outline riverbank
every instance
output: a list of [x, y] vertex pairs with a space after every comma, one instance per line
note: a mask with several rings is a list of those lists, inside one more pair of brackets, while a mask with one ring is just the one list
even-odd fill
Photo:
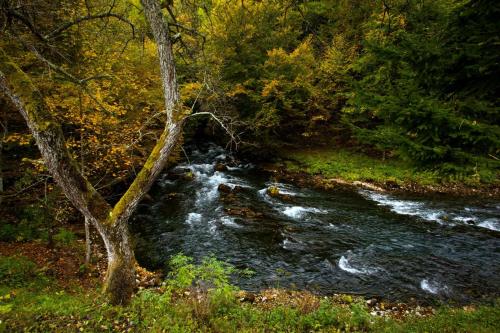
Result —
[[[187, 257], [176, 257], [178, 265], [162, 284], [154, 283], [149, 287], [142, 285], [128, 307], [117, 307], [107, 304], [101, 295], [99, 278], [91, 273], [99, 270], [95, 267], [89, 267], [87, 272], [76, 273], [66, 269], [66, 283], [59, 278], [59, 264], [74, 260], [74, 254], [63, 249], [57, 249], [62, 254], [57, 262], [18, 256], [0, 256], [0, 332], [28, 331], [73, 332], [182, 332], [356, 332], [446, 332], [497, 332], [500, 328], [500, 309], [498, 305], [472, 305], [461, 307], [424, 307], [416, 304], [388, 303], [378, 299], [367, 299], [351, 295], [317, 296], [307, 292], [273, 289], [254, 294], [241, 291], [227, 282], [228, 269], [224, 264], [215, 260], [208, 260], [199, 265], [190, 266], [192, 275], [185, 275], [185, 268], [191, 264]], [[48, 250], [41, 244], [24, 244], [20, 253], [28, 255], [38, 246], [40, 254]], [[208, 280], [203, 283], [196, 279], [201, 276], [208, 276]], [[43, 267], [33, 261], [45, 263]], [[2, 249], [10, 247], [2, 243]]]
[[480, 182], [477, 177], [473, 176], [458, 180], [444, 178], [435, 172], [424, 170], [418, 170], [405, 162], [393, 159], [380, 159], [359, 153], [346, 150], [318, 149], [310, 149], [306, 150], [287, 150], [280, 153], [278, 162], [263, 165], [264, 169], [273, 173], [278, 178], [309, 186], [326, 189], [331, 189], [337, 186], [356, 186], [378, 191], [400, 192], [426, 194], [444, 194], [458, 196], [483, 196], [495, 198], [500, 198], [500, 182], [498, 176], [489, 183]]

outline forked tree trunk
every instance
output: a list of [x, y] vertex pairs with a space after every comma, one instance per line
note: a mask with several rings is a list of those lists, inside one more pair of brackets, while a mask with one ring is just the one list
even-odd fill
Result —
[[157, 42], [167, 119], [163, 133], [153, 149], [145, 164], [126, 192], [115, 206], [111, 207], [82, 174], [77, 164], [68, 151], [61, 127], [53, 118], [46, 106], [42, 97], [29, 78], [10, 58], [4, 51], [0, 48], [0, 90], [22, 114], [37, 144], [47, 168], [70, 201], [98, 231], [105, 244], [108, 258], [108, 267], [104, 286], [104, 290], [113, 304], [127, 304], [135, 288], [135, 278], [134, 269], [135, 261], [127, 223], [129, 218], [144, 195], [149, 189], [164, 167], [182, 132], [184, 118], [176, 109], [179, 99], [173, 52], [167, 29], [157, 0], [142, 0], [146, 17], [150, 24], [154, 37]]

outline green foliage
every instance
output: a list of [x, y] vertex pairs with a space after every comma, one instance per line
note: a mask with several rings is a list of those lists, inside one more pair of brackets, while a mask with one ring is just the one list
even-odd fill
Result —
[[16, 237], [17, 231], [15, 226], [11, 224], [5, 223], [2, 221], [0, 225], [0, 240], [3, 241], [12, 241], [16, 240]]
[[230, 275], [236, 272], [235, 268], [230, 265], [223, 262], [219, 261], [213, 256], [205, 257], [199, 265], [193, 264], [193, 259], [182, 254], [178, 254], [170, 260], [170, 270], [166, 283], [169, 288], [174, 289], [183, 289], [203, 284], [208, 288], [217, 288], [229, 286], [229, 281]]
[[287, 168], [293, 171], [304, 171], [311, 174], [320, 174], [329, 178], [338, 178], [350, 181], [370, 181], [378, 183], [392, 182], [401, 185], [409, 183], [417, 183], [423, 185], [434, 185], [440, 183], [441, 177], [434, 172], [415, 169], [412, 165], [395, 159], [387, 159], [382, 162], [379, 158], [370, 157], [362, 153], [358, 153], [345, 150], [318, 149], [316, 150], [292, 151], [288, 152], [283, 156], [290, 159], [287, 163]]
[[66, 246], [72, 244], [76, 239], [76, 235], [71, 231], [64, 228], [60, 228], [58, 233], [54, 235], [54, 240], [61, 245], [65, 245]]
[[[188, 298], [178, 300], [174, 303], [163, 304], [162, 295], [154, 291], [146, 290], [141, 291], [135, 296], [131, 305], [123, 308], [106, 305], [96, 292], [70, 294], [56, 289], [43, 291], [29, 291], [23, 289], [14, 297], [1, 303], [3, 310], [2, 323], [4, 331], [43, 331], [74, 332], [80, 330], [92, 332], [130, 331], [139, 332], [284, 332], [496, 332], [499, 328], [500, 311], [498, 306], [480, 306], [472, 311], [452, 308], [442, 308], [436, 315], [426, 318], [411, 317], [398, 321], [381, 319], [371, 316], [362, 304], [343, 306], [324, 300], [316, 310], [303, 314], [298, 309], [287, 306], [278, 306], [265, 309], [255, 305], [237, 304], [227, 312], [212, 311], [208, 317], [195, 317], [193, 310], [193, 302]], [[2, 294], [6, 291], [0, 287]]]
[[[396, 2], [388, 13], [388, 21], [373, 19], [365, 38], [365, 46], [362, 54], [353, 65], [357, 79], [352, 84], [354, 93], [350, 99], [350, 107], [345, 110], [344, 120], [349, 123], [354, 133], [362, 142], [374, 145], [382, 151], [395, 151], [403, 158], [421, 167], [436, 169], [443, 173], [462, 179], [474, 175], [479, 181], [492, 182], [500, 165], [497, 160], [491, 157], [498, 153], [500, 146], [499, 105], [491, 92], [498, 90], [498, 84], [492, 82], [482, 93], [470, 93], [479, 86], [455, 77], [483, 77], [483, 71], [490, 73], [498, 71], [498, 53], [475, 63], [479, 57], [468, 52], [481, 52], [483, 43], [489, 43], [494, 29], [497, 36], [500, 31], [491, 21], [491, 16], [481, 7], [486, 5], [480, 1], [468, 1], [463, 5], [451, 5], [446, 1], [423, 3], [410, 1], [406, 3]], [[466, 7], [480, 21], [474, 23], [477, 30], [467, 30], [460, 22], [467, 19], [461, 14]], [[469, 35], [467, 42], [456, 40]], [[466, 61], [475, 65], [462, 67]], [[487, 34], [481, 34], [483, 28], [487, 30]]]
[[[494, 332], [499, 329], [500, 309], [498, 305], [474, 307], [470, 309], [452, 308], [442, 308], [436, 315], [426, 318], [411, 317], [398, 321], [371, 316], [362, 298], [346, 295], [339, 301], [332, 298], [310, 299], [305, 294], [298, 305], [274, 305], [242, 303], [234, 292], [237, 288], [229, 284], [229, 275], [235, 271], [227, 265], [211, 257], [206, 258], [199, 265], [193, 264], [192, 259], [178, 254], [171, 261], [172, 270], [164, 290], [151, 289], [139, 291], [128, 307], [112, 306], [106, 303], [98, 288], [71, 292], [64, 291], [54, 282], [39, 288], [29, 288], [27, 281], [32, 281], [37, 275], [35, 265], [23, 258], [9, 257], [0, 257], [0, 332], [29, 331], [44, 332], [48, 331], [69, 332], [81, 331], [96, 332], [120, 332], [124, 331], [143, 332], [311, 332], [438, 332]], [[212, 291], [208, 293], [200, 291], [203, 281], [210, 282]], [[14, 293], [11, 287], [17, 287]]]
[[16, 287], [20, 287], [28, 284], [35, 278], [39, 276], [37, 272], [37, 268], [35, 264], [24, 257], [6, 257], [0, 256], [0, 279], [1, 283], [9, 286]]
[[0, 240], [7, 241], [28, 241], [38, 239], [45, 236], [46, 234], [42, 228], [36, 222], [32, 222], [26, 219], [22, 219], [19, 223], [15, 224], [4, 224], [0, 226]]
[[492, 306], [480, 306], [476, 309], [472, 311], [444, 307], [439, 310], [435, 315], [428, 318], [411, 318], [402, 322], [390, 321], [384, 325], [380, 323], [374, 327], [374, 331], [395, 332], [485, 332], [495, 332], [499, 331], [498, 322], [500, 311], [498, 304]]
[[178, 254], [171, 259], [170, 264], [171, 269], [165, 282], [166, 288], [166, 298], [177, 292], [184, 290], [198, 294], [198, 303], [194, 304], [193, 306], [197, 316], [208, 316], [211, 311], [225, 311], [235, 305], [235, 293], [239, 289], [230, 284], [230, 276], [236, 272], [235, 267], [217, 260], [214, 256], [205, 257], [199, 265], [193, 264], [193, 259], [182, 254]]
[[0, 226], [0, 240], [7, 241], [27, 241], [39, 239], [47, 239], [47, 231], [52, 221], [52, 217], [47, 209], [42, 205], [33, 204], [25, 207], [19, 215], [20, 219], [19, 223], [3, 223]]
[[382, 154], [395, 155], [418, 168], [437, 172], [451, 180], [475, 179], [475, 183], [496, 181], [500, 164], [497, 156], [500, 150], [499, 106], [497, 97], [499, 93], [498, 39], [499, 28], [495, 18], [500, 6], [481, 0], [456, 1], [444, 0], [430, 2], [395, 0], [389, 2], [343, 1], [335, 2], [315, 1], [283, 6], [271, 1], [227, 4], [215, 2], [200, 12], [198, 23], [207, 36], [207, 60], [212, 66], [209, 75], [217, 80], [220, 94], [209, 97], [221, 101], [220, 106], [245, 123], [244, 135], [259, 146], [277, 148], [285, 144], [305, 145], [353, 142], [376, 149]]

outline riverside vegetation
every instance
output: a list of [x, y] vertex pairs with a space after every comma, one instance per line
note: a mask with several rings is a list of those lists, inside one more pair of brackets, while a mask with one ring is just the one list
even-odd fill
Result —
[[[478, 274], [485, 288], [471, 292], [475, 304], [460, 306], [442, 304], [432, 316], [379, 317], [361, 298], [345, 295], [324, 298], [304, 292], [287, 304], [240, 301], [241, 292], [227, 278], [237, 272], [212, 257], [198, 266], [185, 257], [176, 256], [170, 267], [164, 263], [179, 250], [179, 241], [197, 245], [193, 262], [201, 262], [200, 249], [221, 236], [230, 246], [259, 234], [270, 237], [260, 250], [306, 260], [306, 251], [287, 248], [294, 241], [314, 254], [329, 242], [301, 242], [300, 237], [320, 228], [352, 227], [336, 233], [353, 237], [337, 241], [337, 253], [307, 261], [312, 268], [318, 263], [323, 273], [357, 247], [371, 249], [387, 246], [373, 242], [391, 240], [367, 223], [375, 216], [381, 224], [417, 237], [413, 241], [447, 237], [438, 244], [461, 247], [457, 258], [443, 258], [440, 251], [427, 244], [432, 263], [464, 275], [466, 284], [478, 284], [477, 263], [496, 256], [499, 223], [496, 200], [500, 197], [500, 24], [500, 2], [491, 0], [306, 0], [168, 0], [66, 0], [60, 1], [2, 0], [0, 8], [0, 330], [9, 331], [314, 331], [498, 331], [498, 305], [491, 298], [499, 293], [490, 274], [498, 271], [495, 261]], [[254, 162], [271, 170], [268, 180], [237, 177], [237, 165], [219, 158], [220, 166], [191, 163], [190, 148], [209, 141], [226, 146], [242, 163]], [[317, 186], [330, 191], [348, 208], [337, 206], [320, 193], [318, 202], [328, 208], [322, 220], [313, 214], [324, 214], [320, 208], [302, 206], [279, 185], [280, 177], [302, 186]], [[163, 285], [138, 291], [135, 279], [136, 255], [145, 262], [163, 259], [155, 266], [173, 269]], [[403, 201], [392, 193], [446, 194], [462, 206], [449, 205], [448, 196], [424, 196]], [[170, 179], [164, 169], [177, 165], [187, 168], [180, 178]], [[368, 188], [368, 192], [346, 191], [336, 185], [356, 183]], [[376, 240], [356, 239], [355, 227], [365, 228], [362, 237], [380, 233]], [[425, 258], [399, 246], [398, 254], [414, 260]], [[361, 201], [363, 222], [350, 214]], [[349, 281], [371, 281], [362, 276], [346, 276]], [[416, 286], [413, 280], [427, 278], [413, 275], [407, 291]], [[169, 239], [174, 230], [187, 239]], [[390, 190], [392, 194], [377, 194], [371, 190]], [[160, 245], [164, 246], [161, 256], [155, 256]], [[87, 247], [82, 256], [83, 233]], [[466, 254], [478, 255], [473, 263]], [[145, 242], [146, 236], [157, 241]]]
[[280, 303], [271, 299], [253, 303], [243, 298], [236, 287], [229, 283], [229, 275], [235, 272], [233, 267], [208, 257], [200, 265], [194, 265], [188, 257], [179, 254], [171, 260], [172, 271], [160, 287], [140, 290], [127, 308], [108, 305], [96, 288], [81, 288], [78, 284], [64, 289], [32, 262], [22, 257], [0, 257], [1, 294], [0, 305], [0, 331], [5, 332], [23, 331], [38, 332], [52, 331], [57, 332], [200, 332], [338, 332], [342, 331], [387, 332], [498, 332], [500, 313], [497, 306], [478, 305], [459, 308], [443, 306], [430, 315], [423, 316], [413, 313], [403, 318], [379, 317], [371, 315], [369, 307], [363, 298], [341, 295], [334, 297], [320, 297], [305, 293], [287, 297]]

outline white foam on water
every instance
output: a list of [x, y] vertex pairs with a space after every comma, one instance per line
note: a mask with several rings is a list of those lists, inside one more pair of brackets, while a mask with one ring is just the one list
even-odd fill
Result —
[[291, 241], [286, 238], [282, 241], [282, 245], [281, 245], [283, 249], [290, 249], [290, 247]]
[[246, 163], [248, 164], [239, 164], [238, 167], [244, 169], [251, 169], [255, 167], [255, 165], [251, 163]]
[[284, 214], [294, 219], [298, 219], [302, 218], [308, 214], [310, 213], [317, 214], [324, 214], [328, 212], [328, 211], [316, 208], [311, 207], [295, 206], [286, 206], [282, 212]]
[[375, 273], [377, 270], [371, 268], [365, 267], [359, 268], [359, 269], [354, 267], [350, 264], [349, 259], [344, 256], [341, 256], [341, 257], [338, 264], [339, 268], [349, 273], [357, 275], [359, 274], [364, 275], [369, 275]]
[[328, 229], [337, 230], [335, 231], [342, 229], [339, 226], [331, 223], [329, 223], [327, 227]]
[[356, 265], [359, 267], [354, 267], [351, 262], [354, 257], [355, 259], [355, 255], [349, 250], [346, 254], [345, 256], [341, 256], [338, 263], [339, 268], [349, 273], [353, 274], [370, 275], [375, 273], [379, 271], [379, 269], [371, 267], [369, 267], [361, 265]]
[[159, 182], [159, 184], [162, 188], [173, 185], [175, 184], [175, 180], [171, 180], [164, 178], [166, 179], [161, 179]]
[[230, 227], [236, 228], [240, 228], [241, 226], [234, 221], [236, 220], [232, 217], [226, 216], [222, 216], [220, 220], [223, 225]]
[[448, 292], [448, 288], [447, 286], [436, 281], [427, 279], [423, 279], [420, 283], [420, 288], [425, 291], [427, 292], [435, 295], [444, 292]]
[[500, 220], [496, 218], [493, 218], [485, 220], [478, 224], [478, 226], [489, 229], [495, 231], [500, 231]]
[[201, 189], [197, 191], [197, 195], [195, 205], [199, 207], [204, 206], [217, 199], [219, 195], [218, 190], [218, 186], [221, 184], [225, 184], [234, 189], [235, 186], [239, 186], [248, 188], [252, 188], [245, 180], [232, 176], [227, 175], [223, 172], [219, 171], [214, 171], [214, 164], [204, 163], [206, 164], [195, 164], [191, 165], [195, 178], [194, 180], [202, 185]]
[[201, 222], [202, 216], [201, 214], [193, 212], [192, 212], [188, 214], [186, 219], [186, 223], [190, 225], [193, 225], [193, 223], [200, 222]]
[[470, 221], [476, 222], [477, 221], [477, 217], [473, 216], [454, 216], [453, 219], [453, 221], [461, 222], [464, 223]]
[[388, 195], [366, 190], [360, 190], [360, 193], [371, 200], [377, 202], [377, 204], [381, 206], [385, 206], [389, 207], [391, 211], [401, 215], [417, 216], [426, 220], [440, 223], [444, 223], [443, 217], [447, 216], [446, 212], [436, 209], [426, 207], [425, 203], [408, 200], [402, 200], [396, 199]]
[[215, 235], [217, 233], [217, 229], [216, 220], [213, 219], [208, 221], [209, 231], [210, 233]]
[[202, 163], [200, 164], [193, 164], [189, 165], [189, 166], [195, 175], [207, 174], [213, 172], [214, 168], [214, 165], [212, 164], [206, 163]]
[[275, 205], [275, 201], [267, 194], [267, 188], [265, 188], [257, 191], [259, 195], [263, 200], [269, 204], [273, 205], [273, 206]]
[[299, 249], [303, 248], [303, 242], [300, 241], [295, 239], [291, 239], [287, 237], [282, 241], [281, 247], [286, 250]]
[[223, 160], [227, 159], [227, 155], [223, 153], [215, 157], [216, 160]]
[[196, 174], [197, 178], [196, 180], [202, 183], [203, 187], [197, 192], [197, 196], [195, 204], [197, 206], [203, 206], [212, 201], [218, 198], [218, 186], [223, 183], [227, 183], [229, 180], [223, 173], [216, 171], [211, 175], [203, 173]]

